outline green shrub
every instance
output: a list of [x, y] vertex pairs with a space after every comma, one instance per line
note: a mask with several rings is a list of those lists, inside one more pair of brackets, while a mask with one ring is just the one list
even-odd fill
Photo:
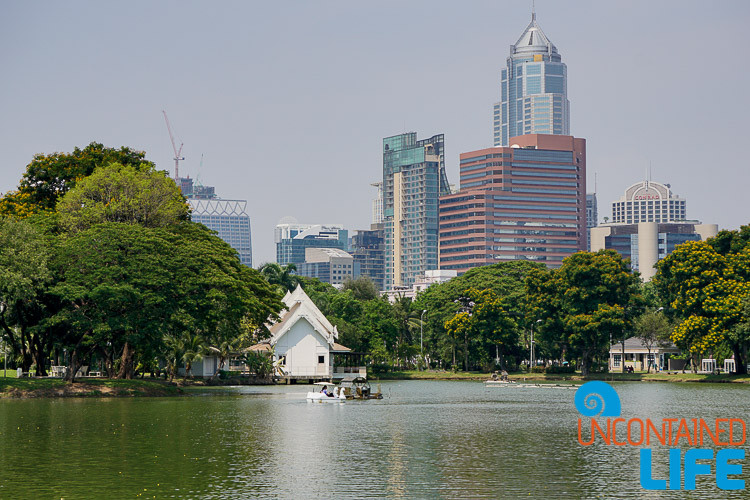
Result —
[[572, 366], [550, 366], [546, 368], [545, 373], [552, 374], [571, 374], [575, 373], [575, 368]]

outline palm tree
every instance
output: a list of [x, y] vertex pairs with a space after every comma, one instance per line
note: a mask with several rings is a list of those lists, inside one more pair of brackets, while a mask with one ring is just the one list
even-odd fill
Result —
[[276, 285], [284, 294], [288, 291], [293, 291], [301, 282], [300, 278], [293, 273], [297, 271], [296, 265], [292, 263], [282, 266], [277, 263], [265, 263], [259, 269], [259, 271], [271, 285]]
[[180, 361], [183, 357], [183, 348], [181, 339], [173, 334], [166, 334], [164, 337], [164, 353], [166, 364], [166, 371], [169, 375], [169, 381], [171, 382], [177, 374], [178, 366]]
[[188, 376], [192, 377], [191, 370], [193, 362], [201, 360], [205, 351], [204, 339], [199, 334], [194, 334], [186, 333], [184, 337], [181, 340], [183, 354], [182, 355], [182, 361], [184, 362], [185, 370], [185, 375], [184, 379], [186, 380]]

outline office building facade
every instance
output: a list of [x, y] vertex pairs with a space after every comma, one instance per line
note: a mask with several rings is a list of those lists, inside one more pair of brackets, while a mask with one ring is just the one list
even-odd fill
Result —
[[216, 231], [219, 237], [237, 251], [241, 263], [252, 268], [252, 241], [250, 217], [247, 212], [247, 200], [228, 200], [217, 197], [214, 186], [204, 186], [187, 177], [181, 177], [174, 180], [187, 200], [191, 210], [191, 221], [203, 224], [210, 229]]
[[359, 276], [359, 264], [355, 262], [351, 254], [340, 249], [334, 248], [305, 248], [305, 261], [297, 265], [297, 274], [307, 277], [318, 279], [338, 287], [344, 284], [345, 281], [355, 279]]
[[315, 224], [281, 223], [275, 227], [276, 262], [281, 265], [293, 264], [298, 265], [305, 262], [305, 249], [310, 248], [335, 248], [348, 251], [348, 231], [338, 224]]
[[415, 132], [383, 138], [383, 209], [385, 248], [385, 289], [396, 286], [409, 286], [426, 271], [438, 268], [438, 199], [440, 194], [449, 192], [444, 163], [444, 139], [443, 134], [419, 141]]
[[612, 203], [612, 223], [635, 224], [642, 222], [655, 222], [662, 223], [686, 220], [686, 200], [673, 193], [670, 184], [663, 184], [647, 180], [629, 186], [620, 199]]
[[556, 48], [543, 32], [536, 20], [536, 15], [532, 12], [532, 20], [515, 44], [510, 46], [510, 54], [506, 62], [506, 67], [501, 70], [501, 101], [494, 104], [493, 111], [493, 145], [498, 146], [508, 146], [511, 137], [529, 134], [553, 134], [566, 135], [570, 134], [569, 103], [567, 96], [567, 68]]
[[632, 270], [639, 271], [644, 281], [649, 281], [656, 273], [655, 266], [657, 262], [671, 253], [677, 245], [690, 241], [699, 241], [716, 236], [718, 232], [718, 226], [714, 224], [702, 224], [697, 221], [684, 221], [680, 222], [641, 222], [633, 224], [604, 224], [591, 229], [591, 251], [597, 251], [603, 249], [612, 249], [616, 251], [625, 259], [630, 259], [630, 266]]
[[511, 260], [529, 260], [543, 263], [552, 268], [559, 267], [564, 258], [586, 248], [586, 150], [585, 139], [563, 136], [533, 134], [511, 138], [512, 147], [495, 147], [460, 154], [460, 191], [440, 198], [440, 269], [462, 273], [471, 268]]
[[612, 203], [612, 223], [604, 224], [591, 229], [591, 250], [610, 249], [616, 250], [623, 258], [630, 259], [631, 269], [640, 272], [644, 281], [648, 281], [657, 273], [654, 267], [657, 262], [671, 253], [677, 245], [689, 241], [697, 241], [716, 236], [718, 232], [718, 226], [714, 224], [703, 224], [698, 221], [686, 221], [686, 200], [674, 194], [670, 185], [644, 180], [627, 188], [620, 199]]
[[352, 238], [352, 253], [354, 260], [359, 266], [360, 276], [367, 276], [376, 286], [381, 291], [385, 290], [385, 272], [384, 257], [385, 253], [384, 238], [384, 226], [381, 222], [380, 224], [372, 224], [370, 230], [359, 230]]

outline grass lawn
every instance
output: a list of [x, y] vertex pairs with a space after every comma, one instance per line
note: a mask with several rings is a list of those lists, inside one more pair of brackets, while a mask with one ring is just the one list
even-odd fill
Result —
[[151, 380], [78, 379], [72, 384], [56, 378], [6, 378], [0, 377], [0, 397], [100, 397], [123, 396], [162, 396], [177, 395], [183, 392], [174, 385]]

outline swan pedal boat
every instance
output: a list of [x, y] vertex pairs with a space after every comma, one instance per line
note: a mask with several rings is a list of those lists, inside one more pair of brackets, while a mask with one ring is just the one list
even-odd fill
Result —
[[308, 401], [317, 402], [345, 402], [346, 398], [345, 394], [342, 393], [336, 396], [328, 396], [322, 393], [318, 392], [308, 392], [306, 398]]

